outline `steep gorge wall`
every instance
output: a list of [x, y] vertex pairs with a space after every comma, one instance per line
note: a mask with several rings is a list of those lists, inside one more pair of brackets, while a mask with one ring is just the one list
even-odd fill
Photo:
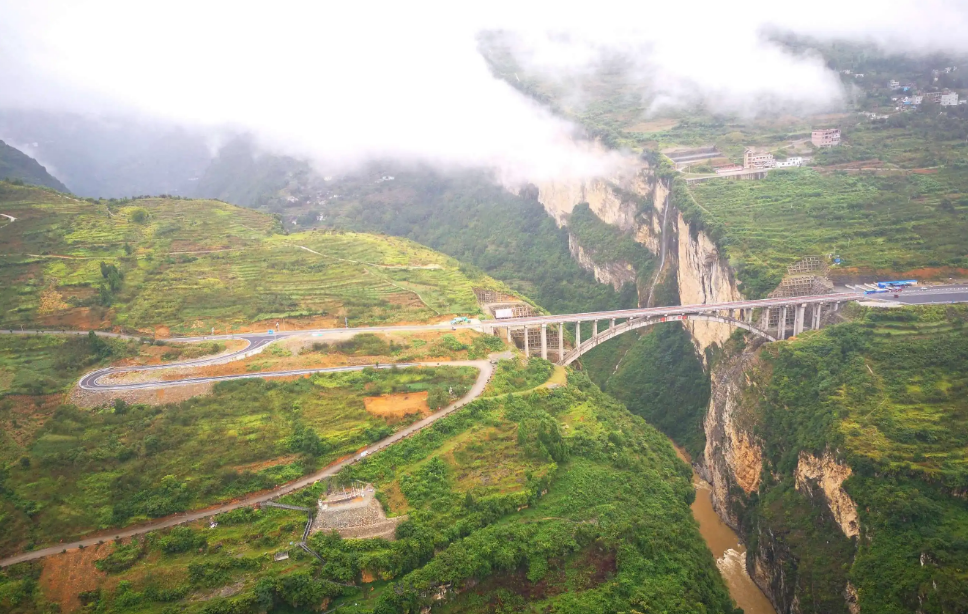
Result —
[[[751, 576], [781, 614], [818, 611], [815, 604], [801, 604], [814, 589], [812, 575], [817, 563], [805, 559], [808, 542], [827, 543], [816, 548], [821, 553], [833, 542], [843, 543], [860, 535], [857, 505], [842, 487], [852, 470], [829, 448], [817, 456], [800, 450], [793, 475], [781, 475], [765, 458], [765, 442], [760, 438], [763, 431], [758, 407], [772, 375], [758, 347], [751, 347], [718, 361], [711, 374], [711, 398], [704, 424], [706, 447], [701, 457], [695, 459], [696, 470], [711, 485], [713, 506], [719, 516], [739, 533], [748, 546], [746, 566]], [[839, 595], [819, 611], [858, 614], [857, 590], [843, 577], [830, 579]], [[778, 484], [792, 482], [800, 498], [792, 500], [768, 492]], [[814, 534], [801, 536], [804, 518]], [[765, 490], [761, 489], [763, 479], [768, 481]]]
[[[681, 304], [697, 304], [738, 300], [742, 298], [733, 273], [726, 260], [710, 237], [704, 232], [694, 230], [670, 201], [670, 181], [656, 177], [648, 167], [643, 165], [633, 172], [607, 179], [544, 182], [537, 184], [537, 199], [560, 226], [567, 226], [569, 216], [577, 204], [586, 202], [598, 218], [633, 236], [636, 241], [664, 260], [652, 283], [639, 298], [640, 305], [648, 305], [651, 288], [671, 275], [677, 282]], [[713, 344], [723, 344], [732, 332], [728, 326], [711, 322], [688, 322], [687, 326], [701, 354]], [[590, 264], [591, 259], [571, 240], [572, 256], [602, 282], [615, 284], [613, 280], [623, 278], [615, 275], [624, 263]], [[643, 211], [629, 198], [629, 194], [651, 201], [652, 207]]]

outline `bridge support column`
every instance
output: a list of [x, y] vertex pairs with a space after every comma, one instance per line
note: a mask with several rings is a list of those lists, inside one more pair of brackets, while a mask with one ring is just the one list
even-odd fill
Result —
[[508, 344], [512, 343], [512, 331], [510, 326], [509, 325], [506, 329], [507, 342], [510, 343]]
[[783, 306], [780, 310], [780, 316], [778, 320], [778, 339], [782, 340], [786, 338], [786, 324], [788, 308], [787, 306]]
[[753, 310], [752, 308], [749, 308], [745, 309], [745, 320], [747, 324], [752, 324], [753, 318]]
[[579, 320], [576, 324], [575, 344], [576, 350], [581, 344], [581, 323]]
[[563, 339], [564, 327], [563, 323], [558, 323], [558, 363], [562, 362], [564, 357], [564, 343]]
[[840, 302], [835, 302], [834, 304], [833, 311], [837, 312], [838, 311], [839, 311], [840, 306]]
[[816, 303], [813, 308], [812, 329], [817, 331], [820, 327], [820, 324], [822, 315], [823, 303]]
[[530, 357], [529, 331], [527, 326], [523, 326], [524, 334], [524, 349], [526, 357]]
[[794, 330], [793, 334], [796, 336], [803, 332], [805, 315], [806, 304], [801, 304], [796, 306], [794, 325]]
[[613, 329], [615, 326], [615, 320], [613, 317], [610, 321], [610, 327], [608, 328]]
[[542, 323], [540, 328], [541, 350], [541, 359], [547, 360], [548, 355], [547, 324]]
[[598, 320], [593, 320], [593, 329], [592, 336], [595, 337], [598, 335]]

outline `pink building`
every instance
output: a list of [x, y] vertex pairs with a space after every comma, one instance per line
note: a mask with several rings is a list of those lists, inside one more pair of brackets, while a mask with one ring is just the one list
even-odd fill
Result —
[[840, 145], [841, 134], [839, 129], [834, 128], [831, 129], [812, 130], [811, 139], [812, 144], [817, 147], [828, 147]]

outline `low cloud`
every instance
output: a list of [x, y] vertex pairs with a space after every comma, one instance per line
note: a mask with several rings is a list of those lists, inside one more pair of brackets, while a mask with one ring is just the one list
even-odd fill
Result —
[[252, 131], [264, 146], [276, 152], [311, 158], [323, 169], [347, 168], [374, 158], [402, 158], [445, 167], [497, 167], [507, 181], [598, 175], [613, 170], [616, 159], [576, 140], [577, 128], [492, 76], [476, 44], [481, 31], [505, 30], [514, 33], [518, 58], [530, 67], [565, 83], [607, 57], [624, 57], [633, 81], [647, 85], [651, 111], [701, 102], [723, 111], [748, 114], [795, 103], [816, 108], [837, 104], [843, 95], [838, 80], [817, 56], [794, 56], [764, 38], [763, 27], [774, 26], [820, 35], [868, 38], [887, 44], [899, 40], [919, 50], [945, 44], [965, 48], [965, 10], [953, 2], [877, 3], [877, 11], [818, 5], [775, 9], [771, 3], [748, 10], [724, 3], [627, 7], [628, 4], [498, 3], [471, 9], [452, 3], [324, 3], [281, 1], [271, 5], [177, 0], [149, 6], [126, 1], [0, 0], [0, 79], [13, 86], [0, 90], [0, 105], [98, 113], [132, 113], [198, 127]]

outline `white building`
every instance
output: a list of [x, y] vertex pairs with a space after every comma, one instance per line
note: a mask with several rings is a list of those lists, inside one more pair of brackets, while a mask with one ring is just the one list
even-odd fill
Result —
[[938, 103], [942, 106], [955, 106], [959, 104], [959, 96], [957, 92], [949, 92], [941, 95]]
[[803, 162], [803, 158], [798, 156], [793, 156], [781, 161], [775, 161], [775, 168], [781, 168], [798, 167], [802, 166]]
[[889, 81], [889, 87], [891, 90], [895, 90], [900, 89], [900, 82], [893, 79]]

